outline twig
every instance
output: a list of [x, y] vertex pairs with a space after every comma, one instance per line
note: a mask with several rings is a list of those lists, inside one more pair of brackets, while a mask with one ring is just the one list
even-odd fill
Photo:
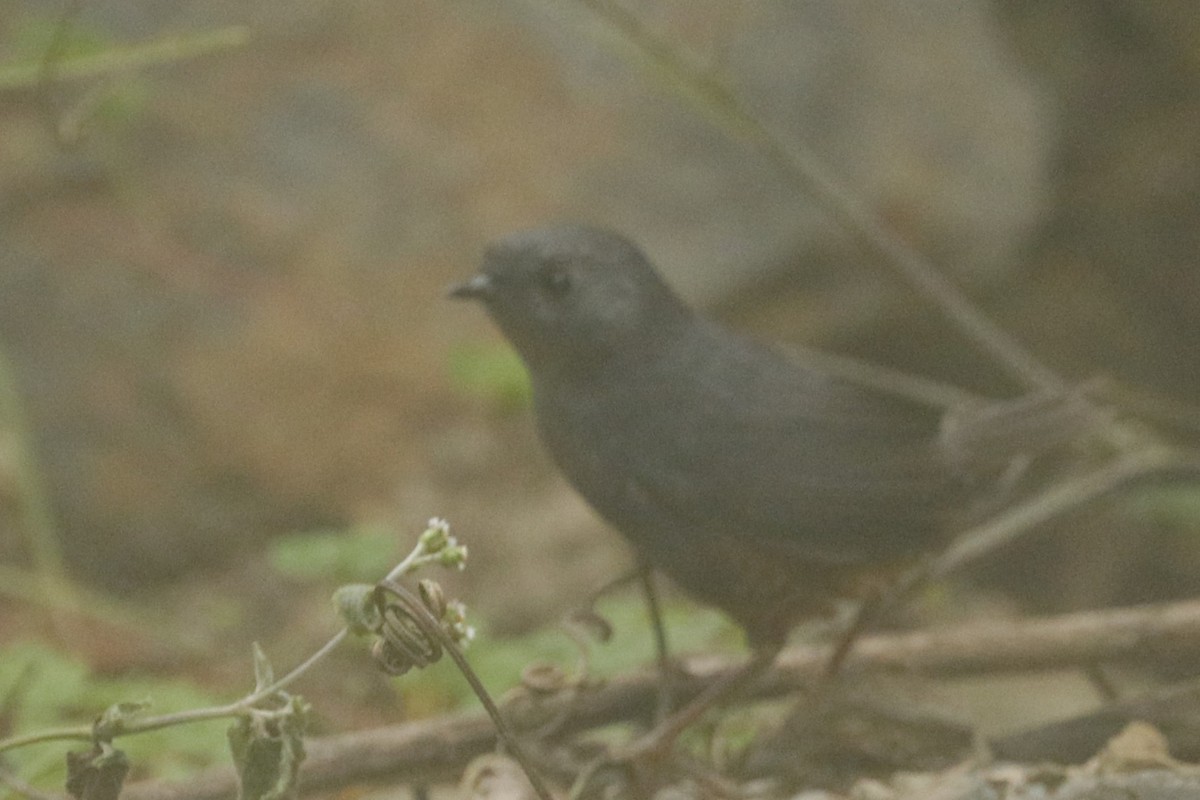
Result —
[[1028, 389], [1054, 394], [1066, 391], [1066, 383], [1015, 339], [979, 311], [929, 260], [915, 251], [889, 229], [832, 175], [817, 156], [796, 142], [783, 140], [745, 108], [733, 92], [710, 72], [687, 61], [678, 50], [652, 34], [633, 13], [612, 0], [576, 0], [617, 36], [618, 43], [682, 98], [707, 115], [727, 133], [755, 147], [779, 168], [783, 176], [821, 205], [836, 221], [928, 298], [975, 344], [995, 358], [1008, 372]]
[[1034, 498], [1020, 503], [994, 518], [968, 531], [960, 537], [933, 562], [927, 577], [941, 577], [1018, 538], [1059, 515], [1081, 508], [1098, 499], [1137, 482], [1153, 480], [1186, 480], [1197, 481], [1200, 477], [1200, 461], [1195, 456], [1165, 448], [1147, 446], [1126, 453], [1094, 471], [1058, 482]]
[[[845, 671], [899, 669], [938, 676], [1060, 668], [1105, 661], [1148, 660], [1164, 656], [1195, 656], [1200, 654], [1200, 601], [1079, 613], [1032, 620], [995, 620], [913, 633], [871, 636], [863, 639], [847, 658]], [[309, 740], [300, 779], [305, 790], [322, 790], [362, 781], [426, 780], [456, 775], [468, 760], [494, 747], [495, 730], [486, 714], [474, 713]], [[567, 720], [559, 735], [646, 716], [654, 703], [659, 675], [649, 668], [582, 692], [576, 690], [540, 701], [538, 715], [564, 712]], [[774, 666], [749, 691], [755, 697], [768, 697], [804, 688], [819, 676], [829, 655], [827, 646], [797, 646], [784, 651]], [[232, 771], [224, 767], [203, 773], [184, 784], [149, 782], [128, 786], [123, 800], [217, 800], [228, 797], [236, 788]], [[739, 665], [729, 658], [705, 657], [686, 661], [687, 675], [675, 687], [685, 701]]]
[[[865, 600], [854, 619], [852, 630], [843, 637], [829, 662], [828, 670], [836, 672], [855, 643], [854, 630], [866, 630], [882, 611], [900, 605], [920, 587], [957, 570], [1024, 536], [1046, 529], [1045, 523], [1138, 483], [1154, 481], [1200, 480], [1200, 459], [1193, 454], [1148, 445], [1127, 452], [1099, 468], [1061, 481], [963, 532], [942, 552], [908, 570], [881, 593]], [[1084, 668], [1094, 669], [1098, 665], [1090, 664]]]
[[[172, 63], [246, 45], [250, 37], [249, 29], [243, 26], [233, 26], [214, 30], [185, 35], [169, 36], [140, 44], [120, 46], [97, 54], [62, 58], [53, 65], [52, 81], [76, 81]], [[45, 68], [41, 63], [0, 64], [0, 91], [36, 86], [43, 77]]]
[[[240, 699], [225, 705], [192, 709], [160, 715], [132, 718], [124, 723], [120, 731], [121, 735], [133, 735], [189, 723], [237, 716], [248, 711], [261, 701], [280, 691], [300, 677], [316, 663], [329, 654], [348, 634], [348, 629], [342, 629], [305, 661], [282, 678]], [[92, 741], [95, 731], [91, 724], [40, 730], [29, 734], [0, 739], [0, 752], [18, 749], [34, 744], [53, 741]]]
[[444, 630], [440, 621], [434, 617], [417, 596], [400, 584], [389, 574], [388, 578], [380, 582], [377, 589], [400, 600], [409, 618], [418, 625], [425, 636], [437, 640], [444, 652], [449, 655], [484, 708], [497, 734], [502, 740], [526, 776], [539, 800], [552, 800], [552, 796], [515, 736], [491, 696], [465, 658], [457, 644]]

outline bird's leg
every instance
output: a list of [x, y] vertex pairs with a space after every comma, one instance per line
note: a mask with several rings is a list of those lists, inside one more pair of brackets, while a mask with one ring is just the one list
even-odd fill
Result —
[[897, 606], [936, 576], [941, 559], [927, 557], [911, 566], [887, 582], [870, 586], [847, 628], [839, 638], [822, 673], [822, 679], [829, 679], [836, 676], [856, 641], [883, 610]]
[[781, 643], [755, 649], [747, 662], [717, 680], [698, 695], [659, 724], [645, 736], [639, 739], [618, 755], [623, 759], [632, 760], [647, 756], [652, 757], [663, 755], [672, 746], [679, 736], [709, 710], [729, 699], [763, 673], [774, 661], [782, 647]]
[[594, 591], [588, 601], [588, 609], [592, 607], [601, 596], [636, 580], [640, 585], [647, 609], [655, 644], [656, 660], [660, 676], [655, 712], [655, 724], [662, 723], [670, 714], [673, 704], [674, 666], [671, 662], [668, 642], [658, 594], [651, 565], [642, 558], [632, 570], [622, 574]]
[[867, 628], [884, 603], [886, 593], [878, 589], [874, 589], [862, 600], [852, 617], [849, 625], [838, 638], [831, 654], [822, 671], [822, 679], [827, 680], [836, 676], [856, 641]]
[[659, 681], [655, 713], [655, 724], [659, 725], [667, 720], [672, 710], [673, 700], [674, 669], [671, 663], [666, 631], [652, 568], [647, 562], [641, 561], [639, 565], [639, 577], [653, 633], [659, 674]]

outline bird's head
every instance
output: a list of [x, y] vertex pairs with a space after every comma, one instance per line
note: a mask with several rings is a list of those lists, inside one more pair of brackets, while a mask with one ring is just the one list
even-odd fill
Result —
[[516, 232], [487, 247], [480, 272], [449, 291], [451, 297], [478, 300], [483, 306], [531, 369], [586, 368], [618, 354], [652, 347], [657, 337], [689, 313], [658, 275], [644, 255], [629, 239], [605, 230], [575, 225], [563, 225]]

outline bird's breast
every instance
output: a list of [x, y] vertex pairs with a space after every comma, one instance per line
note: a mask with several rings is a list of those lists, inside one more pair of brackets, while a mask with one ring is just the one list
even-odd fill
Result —
[[534, 382], [534, 407], [539, 433], [553, 460], [570, 483], [599, 514], [640, 548], [643, 544], [638, 533], [651, 525], [656, 512], [653, 502], [639, 487], [634, 468], [636, 447], [655, 447], [653, 426], [646, 423], [654, 416], [636, 399], [602, 386], [579, 387], [571, 385], [541, 386]]

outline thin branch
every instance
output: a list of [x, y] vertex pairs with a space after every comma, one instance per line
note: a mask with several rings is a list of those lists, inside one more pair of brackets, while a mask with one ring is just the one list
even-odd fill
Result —
[[[348, 634], [348, 630], [343, 628], [311, 656], [283, 677], [270, 685], [228, 704], [187, 710], [159, 715], [132, 718], [125, 722], [120, 731], [121, 736], [135, 735], [178, 725], [207, 720], [234, 717], [247, 712], [264, 699], [271, 696], [299, 678], [343, 641]], [[61, 728], [36, 731], [30, 734], [0, 739], [0, 752], [18, 749], [34, 744], [53, 741], [91, 741], [95, 733], [93, 726], [88, 724]]]
[[238, 716], [251, 710], [259, 703], [284, 689], [331, 653], [349, 635], [349, 629], [343, 628], [303, 662], [286, 675], [267, 686], [229, 704], [181, 711], [152, 717], [136, 718], [127, 723], [122, 731], [122, 735], [131, 735], [194, 722]]
[[527, 756], [498, 707], [454, 640], [444, 629], [440, 620], [436, 619], [419, 598], [390, 577], [378, 585], [378, 589], [387, 593], [401, 601], [400, 606], [418, 626], [425, 636], [436, 640], [443, 652], [449, 655], [484, 708], [496, 732], [521, 768], [534, 792], [540, 800], [551, 800], [552, 796], [537, 770]]
[[742, 104], [733, 92], [708, 70], [687, 61], [677, 48], [656, 37], [632, 12], [612, 0], [578, 0], [614, 37], [605, 37], [705, 115], [728, 134], [755, 147], [779, 168], [783, 176], [814, 200], [841, 225], [932, 302], [975, 344], [995, 358], [1011, 375], [1029, 389], [1058, 394], [1066, 389], [1066, 382], [1014, 338], [987, 317], [929, 261], [892, 232], [835, 177], [815, 154], [796, 142], [780, 138]]
[[[866, 601], [855, 618], [855, 627], [866, 629], [882, 610], [899, 606], [920, 587], [960, 569], [1029, 534], [1046, 530], [1045, 523], [1139, 483], [1200, 480], [1200, 459], [1196, 455], [1167, 448], [1148, 445], [1129, 451], [1091, 471], [1062, 480], [965, 531], [937, 556], [915, 566], [902, 575], [873, 600]], [[845, 654], [839, 651], [830, 662], [830, 668], [836, 669]], [[841, 646], [848, 649], [855, 640], [847, 636]], [[1095, 663], [1084, 667], [1095, 668]]]
[[1083, 507], [1100, 498], [1138, 482], [1154, 480], [1200, 480], [1200, 461], [1193, 455], [1166, 448], [1147, 446], [1126, 453], [1094, 471], [1058, 482], [1035, 497], [1006, 510], [995, 518], [973, 528], [960, 537], [934, 561], [927, 577], [940, 577], [982, 557], [1060, 515]]
[[[1061, 668], [1106, 661], [1152, 660], [1157, 657], [1194, 657], [1200, 654], [1200, 600], [1175, 604], [1077, 613], [1033, 620], [995, 620], [934, 630], [864, 637], [847, 659], [844, 674], [870, 670], [899, 669], [935, 676]], [[363, 781], [424, 780], [456, 776], [470, 759], [493, 748], [496, 732], [486, 714], [474, 713], [309, 740], [308, 757], [300, 773], [305, 791], [323, 790]], [[645, 719], [653, 708], [659, 676], [655, 669], [647, 669], [590, 689], [576, 689], [534, 701], [510, 702], [504, 711], [517, 728], [525, 715], [542, 719], [561, 713], [566, 721], [556, 736], [627, 720]], [[805, 688], [818, 678], [830, 654], [825, 646], [797, 646], [784, 651], [772, 669], [749, 690], [754, 697], [769, 697]], [[220, 767], [201, 774], [184, 784], [149, 782], [127, 786], [123, 800], [220, 800], [237, 791], [232, 770]], [[693, 696], [740, 665], [727, 657], [692, 658], [685, 665], [687, 674], [675, 686], [682, 699]]]
[[[184, 35], [170, 36], [139, 44], [118, 46], [97, 54], [61, 58], [55, 63], [51, 74], [53, 81], [77, 81], [173, 63], [245, 45], [251, 36], [246, 26], [231, 26], [215, 30]], [[22, 63], [0, 65], [0, 91], [37, 86], [46, 73], [43, 63]]]

